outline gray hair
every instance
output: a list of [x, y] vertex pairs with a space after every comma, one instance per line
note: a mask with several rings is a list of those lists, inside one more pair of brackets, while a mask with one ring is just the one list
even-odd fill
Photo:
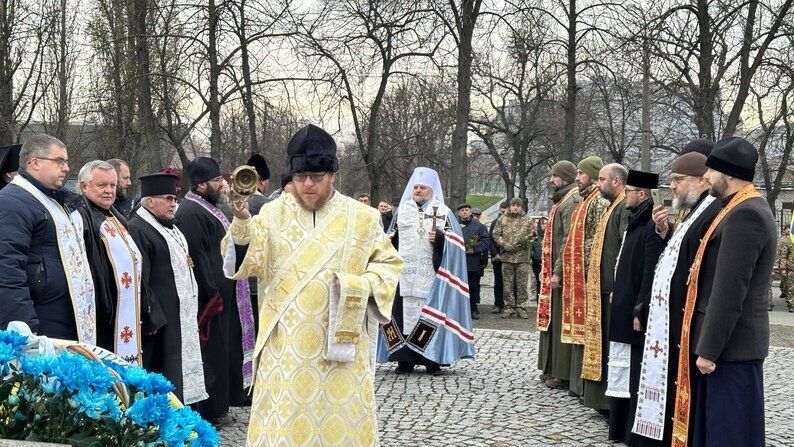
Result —
[[49, 154], [52, 146], [66, 148], [66, 145], [60, 140], [52, 136], [45, 134], [37, 134], [28, 138], [22, 146], [19, 157], [20, 159], [20, 167], [26, 168], [32, 158], [45, 157]]
[[89, 183], [92, 179], [93, 175], [92, 174], [95, 169], [98, 169], [106, 171], [115, 171], [114, 167], [109, 163], [105, 161], [101, 160], [93, 160], [85, 164], [80, 170], [78, 176], [78, 182]]

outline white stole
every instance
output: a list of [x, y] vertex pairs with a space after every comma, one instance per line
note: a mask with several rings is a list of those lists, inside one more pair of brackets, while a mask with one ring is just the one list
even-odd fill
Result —
[[198, 287], [191, 267], [188, 260], [189, 256], [187, 242], [180, 230], [176, 227], [169, 229], [159, 223], [151, 213], [142, 206], [137, 211], [138, 215], [149, 224], [163, 237], [167, 244], [170, 258], [170, 265], [174, 275], [174, 280], [179, 302], [179, 318], [181, 341], [182, 381], [183, 388], [182, 392], [183, 403], [187, 405], [204, 400], [209, 397], [206, 391], [205, 386], [197, 323], [198, 309]]
[[48, 197], [21, 175], [17, 175], [11, 183], [24, 189], [43, 205], [53, 220], [55, 226], [57, 243], [72, 303], [79, 342], [96, 345], [96, 318], [95, 301], [93, 281], [86, 254], [85, 245], [83, 238], [83, 221], [77, 210], [68, 215], [66, 210], [53, 199]]
[[652, 288], [646, 334], [644, 344], [635, 421], [631, 432], [653, 439], [662, 440], [664, 431], [667, 392], [669, 353], [670, 342], [669, 337], [669, 302], [671, 282], [677, 265], [683, 239], [691, 226], [715, 198], [709, 195], [692, 212], [684, 221], [679, 224], [673, 233], [657, 264]]
[[100, 224], [99, 232], [113, 270], [113, 277], [117, 292], [115, 329], [114, 336], [114, 353], [126, 361], [131, 363], [142, 364], [141, 353], [140, 314], [139, 306], [142, 268], [141, 255], [135, 243], [123, 225], [114, 216], [107, 216], [105, 221]]

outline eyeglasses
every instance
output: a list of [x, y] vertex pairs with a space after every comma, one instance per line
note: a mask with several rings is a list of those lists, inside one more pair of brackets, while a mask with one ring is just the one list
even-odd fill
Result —
[[311, 179], [313, 183], [317, 183], [323, 180], [327, 172], [323, 172], [319, 173], [313, 173], [309, 174], [301, 173], [293, 174], [293, 180], [302, 183], [308, 178], [312, 178]]
[[179, 200], [178, 199], [176, 196], [153, 196], [153, 197], [175, 203]]
[[68, 159], [61, 158], [57, 158], [37, 157], [33, 157], [38, 159], [51, 161], [55, 162], [58, 166], [61, 166], [68, 165], [69, 161]]
[[641, 191], [640, 189], [635, 189], [625, 188], [624, 190], [626, 194], [631, 193], [635, 193]]
[[684, 176], [671, 176], [670, 181], [671, 184], [677, 184], [692, 176], [686, 175], [682, 175]]

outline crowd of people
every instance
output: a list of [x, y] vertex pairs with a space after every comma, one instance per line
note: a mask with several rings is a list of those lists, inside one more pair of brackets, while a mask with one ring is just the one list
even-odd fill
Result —
[[[545, 386], [567, 390], [572, 399], [609, 417], [609, 438], [631, 445], [764, 445], [762, 365], [769, 348], [768, 299], [773, 268], [785, 282], [794, 262], [794, 250], [788, 233], [779, 241], [770, 207], [751, 184], [759, 153], [742, 138], [689, 142], [670, 166], [671, 208], [665, 207], [657, 194], [659, 174], [632, 170], [590, 155], [579, 162], [557, 161], [549, 172], [549, 216], [530, 217], [520, 197], [500, 203], [498, 216], [486, 224], [480, 221], [483, 212], [463, 202], [453, 211], [446, 203], [438, 173], [424, 166], [415, 169], [401, 197], [371, 205], [369, 194], [346, 197], [333, 189], [338, 163], [334, 138], [316, 125], [300, 128], [287, 145], [288, 167], [276, 192], [266, 197], [271, 175], [265, 159], [256, 153], [247, 162], [260, 176], [256, 190], [245, 201], [229, 193], [229, 185], [217, 160], [197, 156], [184, 170], [190, 190], [180, 199], [180, 174], [169, 168], [139, 177], [139, 194], [132, 198], [129, 166], [120, 159], [90, 161], [79, 169], [77, 192], [63, 187], [70, 172], [67, 145], [44, 133], [0, 150], [0, 328], [12, 321], [24, 321], [35, 334], [93, 344], [163, 375], [175, 385], [174, 395], [212, 421], [225, 415], [231, 406], [252, 405], [247, 445], [349, 444], [367, 446], [378, 442], [373, 388], [374, 362], [396, 362], [395, 374], [409, 374], [421, 365], [429, 375], [475, 354], [472, 321], [480, 318], [480, 281], [490, 260], [494, 274], [494, 309], [503, 318], [530, 319], [530, 296], [537, 301], [536, 327], [540, 333], [537, 366]], [[791, 280], [780, 287], [792, 304]]]

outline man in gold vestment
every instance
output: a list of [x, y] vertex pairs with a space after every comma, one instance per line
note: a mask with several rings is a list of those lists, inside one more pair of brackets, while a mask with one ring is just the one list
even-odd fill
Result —
[[[331, 136], [315, 125], [301, 128], [288, 144], [289, 167], [296, 190], [264, 205], [258, 215], [252, 218], [245, 207], [232, 206], [235, 216], [223, 245], [227, 275], [237, 278], [257, 276], [259, 287], [259, 329], [254, 355], [254, 389], [247, 446], [371, 446], [379, 444], [373, 384], [374, 372], [374, 353], [378, 324], [388, 322], [399, 274], [404, 264], [384, 233], [378, 211], [335, 191], [332, 186], [338, 166], [335, 143]], [[241, 246], [248, 246], [242, 257]]]

